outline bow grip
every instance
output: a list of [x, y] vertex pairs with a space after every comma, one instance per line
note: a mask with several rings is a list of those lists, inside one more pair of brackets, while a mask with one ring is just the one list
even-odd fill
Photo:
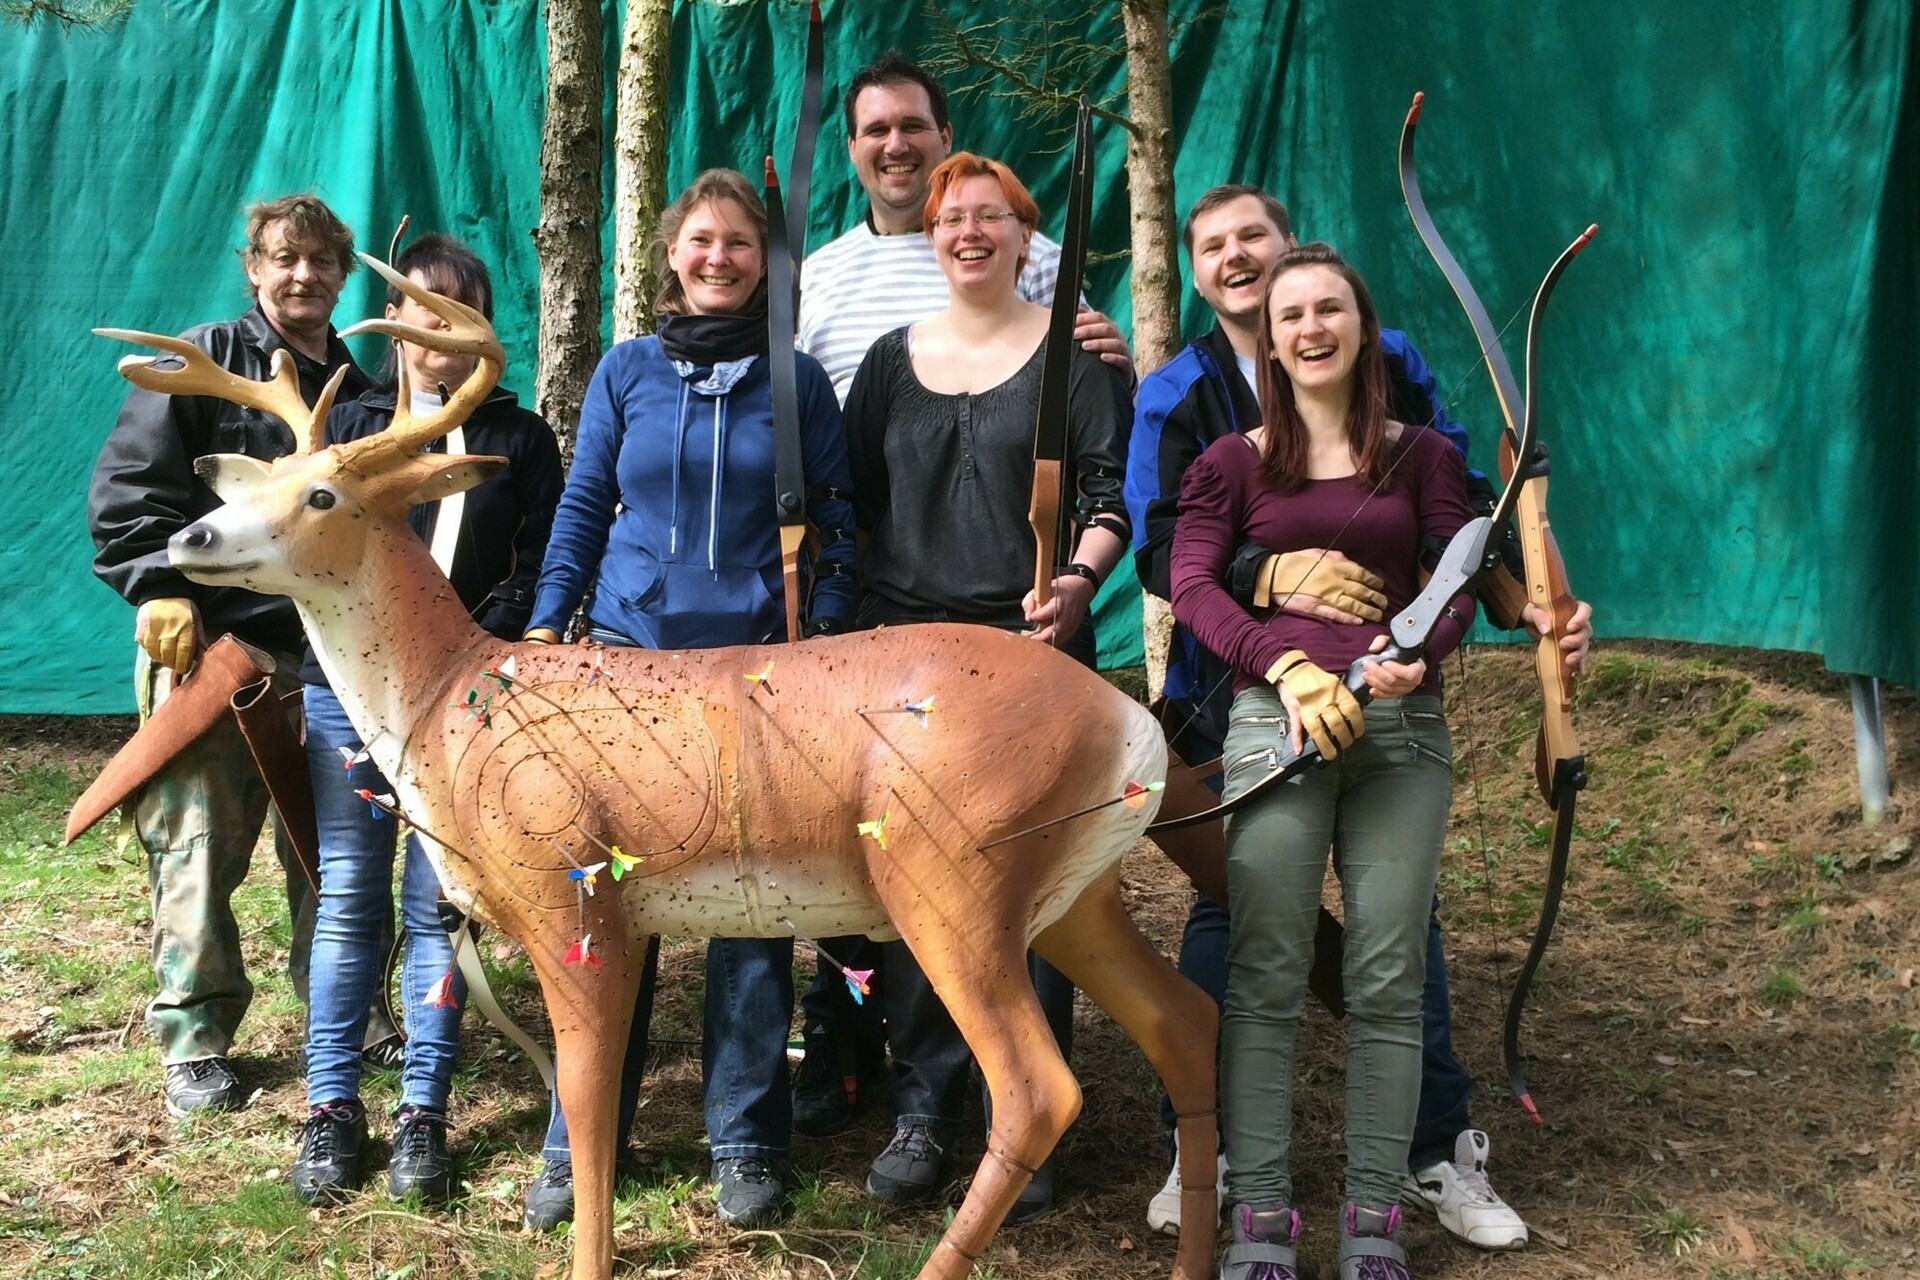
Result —
[[1363, 675], [1366, 664], [1372, 661], [1406, 663], [1421, 660], [1424, 655], [1424, 644], [1405, 646], [1391, 642], [1381, 652], [1362, 655], [1351, 663], [1342, 682], [1364, 707], [1371, 699], [1372, 695]]

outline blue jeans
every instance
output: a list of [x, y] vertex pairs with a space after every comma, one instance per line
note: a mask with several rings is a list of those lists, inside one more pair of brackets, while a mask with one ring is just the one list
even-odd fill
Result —
[[[319, 833], [321, 886], [312, 955], [306, 1060], [309, 1105], [358, 1098], [367, 1011], [382, 979], [394, 910], [392, 879], [398, 822], [355, 794], [362, 788], [383, 795], [389, 786], [370, 759], [345, 768], [341, 749], [357, 755], [363, 745], [332, 690], [319, 684], [304, 687], [308, 756]], [[407, 1037], [400, 1104], [445, 1113], [459, 1047], [458, 1024], [466, 987], [456, 971], [453, 975], [453, 1004], [429, 1007], [425, 1002], [434, 984], [452, 969], [452, 948], [438, 913], [439, 882], [415, 835], [408, 836], [400, 905], [408, 940], [401, 980]]]
[[705, 1122], [713, 1159], [752, 1157], [778, 1161], [786, 1157], [792, 1128], [792, 1106], [786, 1045], [794, 1004], [792, 938], [714, 938], [708, 941], [702, 1047]]
[[[1425, 979], [1422, 995], [1422, 1069], [1418, 1113], [1408, 1161], [1409, 1169], [1418, 1170], [1452, 1158], [1456, 1136], [1471, 1126], [1470, 1101], [1475, 1081], [1453, 1052], [1448, 975], [1436, 894], [1428, 926]], [[1226, 999], [1229, 919], [1227, 910], [1205, 894], [1197, 894], [1182, 935], [1178, 969], [1223, 1007]], [[1182, 758], [1203, 761], [1220, 755], [1219, 741], [1182, 742]], [[1161, 1098], [1162, 1119], [1170, 1132], [1176, 1120], [1164, 1092]]]

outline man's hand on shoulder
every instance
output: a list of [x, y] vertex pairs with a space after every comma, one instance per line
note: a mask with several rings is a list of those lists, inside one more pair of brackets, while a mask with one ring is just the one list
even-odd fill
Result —
[[1106, 362], [1120, 369], [1131, 380], [1136, 376], [1131, 351], [1117, 324], [1106, 315], [1083, 305], [1077, 312], [1073, 338], [1088, 351], [1098, 355]]
[[137, 609], [135, 639], [152, 661], [182, 676], [188, 672], [199, 650], [202, 625], [197, 606], [187, 597], [152, 598]]

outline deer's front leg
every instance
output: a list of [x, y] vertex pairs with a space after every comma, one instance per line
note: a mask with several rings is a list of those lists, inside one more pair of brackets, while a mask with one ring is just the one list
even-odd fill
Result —
[[630, 939], [617, 927], [605, 940], [597, 933], [592, 937], [590, 961], [581, 952], [574, 963], [566, 962], [573, 943], [551, 937], [527, 944], [553, 1023], [556, 1046], [556, 1084], [569, 1131], [575, 1200], [572, 1280], [610, 1280], [613, 1255], [613, 1197], [618, 1139], [618, 1094], [636, 997], [645, 967], [647, 938]]

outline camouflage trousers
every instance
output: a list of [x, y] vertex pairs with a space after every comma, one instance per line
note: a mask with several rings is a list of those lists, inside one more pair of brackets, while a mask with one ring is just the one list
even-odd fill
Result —
[[[153, 923], [151, 957], [158, 991], [145, 1014], [165, 1065], [228, 1055], [239, 1024], [251, 1002], [254, 988], [245, 973], [239, 928], [230, 902], [246, 875], [263, 823], [271, 818], [275, 850], [283, 870], [292, 927], [288, 974], [303, 1005], [308, 997], [308, 968], [317, 904], [316, 893], [285, 834], [235, 719], [227, 716], [167, 766], [135, 796], [130, 806], [133, 829], [147, 856]], [[135, 692], [143, 721], [172, 688], [172, 675], [136, 649]], [[297, 716], [300, 691], [298, 654], [275, 653], [274, 694]], [[397, 1033], [377, 996], [366, 1034], [369, 1045]]]

